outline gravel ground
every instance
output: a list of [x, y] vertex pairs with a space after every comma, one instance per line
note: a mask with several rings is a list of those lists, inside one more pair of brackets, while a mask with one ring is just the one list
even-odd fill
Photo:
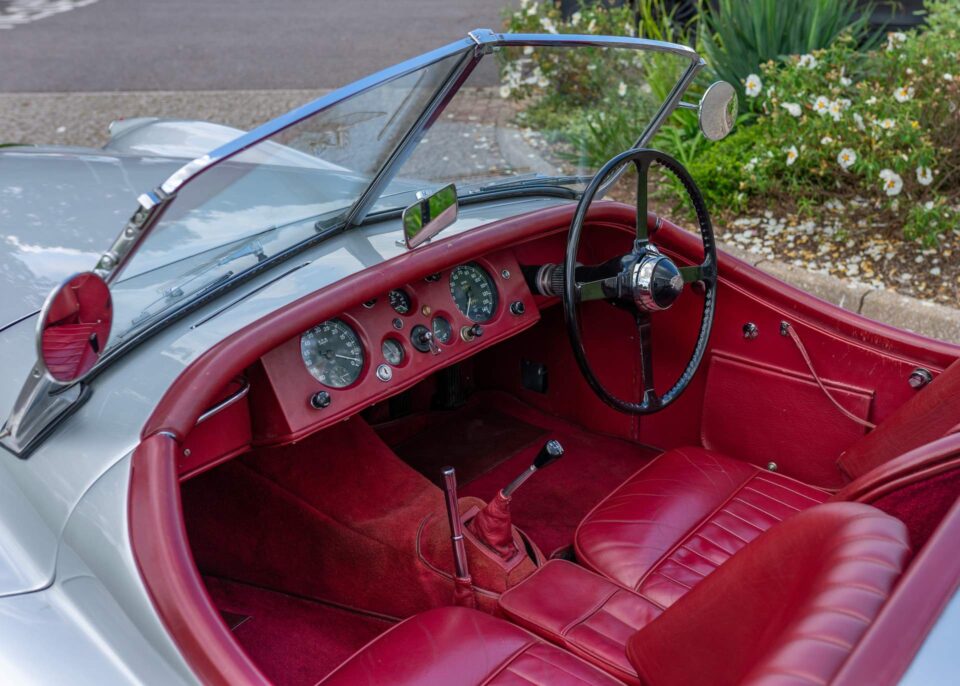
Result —
[[768, 210], [760, 216], [739, 217], [720, 224], [724, 227], [719, 236], [723, 240], [734, 244], [748, 253], [768, 259], [774, 259], [814, 273], [829, 274], [876, 289], [884, 289], [928, 301], [956, 307], [960, 304], [960, 234], [943, 235], [939, 248], [930, 248], [917, 241], [908, 241], [884, 236], [890, 227], [873, 225], [868, 219], [851, 220], [847, 214], [849, 210], [865, 216], [870, 210], [865, 203], [859, 203], [852, 208], [828, 207], [821, 221], [803, 220], [794, 215], [779, 216]]

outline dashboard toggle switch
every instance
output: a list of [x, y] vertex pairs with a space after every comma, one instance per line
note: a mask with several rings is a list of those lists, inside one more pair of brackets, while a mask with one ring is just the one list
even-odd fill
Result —
[[479, 324], [474, 324], [471, 326], [463, 326], [460, 333], [462, 339], [466, 342], [470, 342], [483, 335], [483, 327]]

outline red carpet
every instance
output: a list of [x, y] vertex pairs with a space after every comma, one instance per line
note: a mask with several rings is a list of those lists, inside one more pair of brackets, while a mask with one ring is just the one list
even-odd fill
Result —
[[313, 685], [360, 648], [392, 625], [389, 621], [286, 595], [216, 578], [207, 577], [205, 581], [215, 604], [233, 628], [233, 635], [270, 680], [276, 685]]
[[[461, 483], [460, 496], [475, 496], [487, 501], [528, 466], [544, 442], [552, 437], [560, 440], [566, 450], [563, 458], [534, 476], [515, 494], [511, 507], [515, 524], [525, 531], [547, 555], [557, 548], [571, 544], [576, 525], [590, 509], [624, 480], [656, 455], [656, 451], [619, 439], [589, 432], [582, 427], [543, 413], [521, 402], [509, 394], [498, 392], [482, 392], [472, 396], [467, 406], [454, 412], [431, 413], [427, 420], [421, 416], [410, 420], [426, 425], [442, 424], [444, 436], [457, 436], [457, 448], [447, 451], [448, 462], [457, 468]], [[507, 438], [507, 429], [503, 417], [511, 418], [526, 445], [520, 448], [517, 441], [508, 438], [500, 444], [493, 443], [481, 432], [469, 430], [469, 425], [477, 421], [478, 408], [493, 408], [500, 417], [497, 434], [502, 439]], [[481, 453], [484, 470], [469, 462], [469, 456]], [[470, 445], [473, 436], [484, 449], [479, 453]], [[443, 446], [436, 446], [434, 450], [443, 453]]]

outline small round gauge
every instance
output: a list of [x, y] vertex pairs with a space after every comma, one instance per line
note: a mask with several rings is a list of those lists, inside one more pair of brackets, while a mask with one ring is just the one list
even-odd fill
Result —
[[394, 311], [402, 315], [408, 314], [412, 307], [412, 302], [410, 297], [402, 288], [389, 291], [388, 296], [389, 302]]
[[381, 351], [386, 362], [393, 366], [398, 366], [403, 362], [405, 354], [402, 344], [396, 338], [387, 338], [382, 342]]
[[445, 318], [441, 316], [437, 316], [432, 321], [432, 329], [435, 339], [444, 344], [449, 344], [452, 338], [452, 327], [449, 321]]
[[496, 310], [497, 304], [497, 292], [493, 281], [489, 274], [481, 267], [473, 262], [454, 268], [450, 276], [450, 288], [453, 299], [460, 312], [473, 322], [485, 322], [492, 318]]
[[344, 388], [355, 382], [359, 377], [364, 365], [364, 354], [358, 336], [350, 326], [338, 319], [331, 319], [302, 334], [300, 343], [302, 359], [309, 372], [321, 383], [331, 388]]

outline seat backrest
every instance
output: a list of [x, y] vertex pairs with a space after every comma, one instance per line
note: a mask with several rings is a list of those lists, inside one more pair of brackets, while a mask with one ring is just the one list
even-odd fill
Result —
[[864, 475], [885, 462], [952, 432], [960, 431], [960, 359], [958, 359], [934, 379], [929, 385], [918, 392], [868, 434], [848, 448], [836, 461], [841, 471], [852, 480]]
[[717, 686], [740, 684], [829, 684], [884, 604], [910, 555], [905, 525], [873, 507], [859, 503], [839, 502], [819, 505], [794, 515], [755, 539], [629, 640], [626, 653], [645, 685], [662, 686], [707, 683]]

